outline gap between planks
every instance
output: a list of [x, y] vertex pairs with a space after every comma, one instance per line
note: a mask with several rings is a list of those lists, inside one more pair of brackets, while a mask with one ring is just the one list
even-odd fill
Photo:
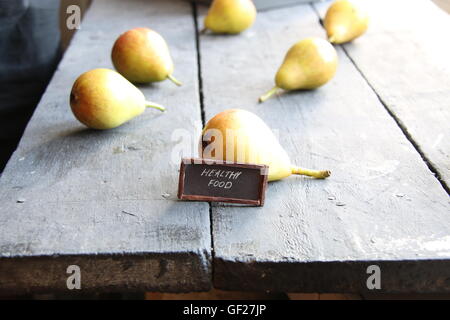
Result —
[[[198, 79], [199, 99], [201, 118], [203, 128], [206, 124], [205, 112], [204, 103], [203, 86], [202, 71], [201, 61], [200, 38], [200, 33], [198, 9], [198, 4], [192, 1], [191, 4], [194, 26], [195, 31], [196, 49], [197, 65]], [[212, 204], [211, 202], [208, 202], [209, 210], [210, 230], [211, 246], [210, 250], [211, 252], [211, 283], [214, 284], [214, 261], [215, 257], [214, 250], [214, 241]], [[202, 157], [199, 153], [198, 157], [201, 158]]]

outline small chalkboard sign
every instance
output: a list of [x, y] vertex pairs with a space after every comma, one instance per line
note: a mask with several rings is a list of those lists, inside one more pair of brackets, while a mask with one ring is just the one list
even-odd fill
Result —
[[258, 206], [263, 206], [267, 181], [268, 166], [264, 165], [246, 164], [212, 160], [206, 159], [197, 159], [191, 158], [182, 160], [180, 169], [178, 198], [182, 200], [190, 200], [214, 202], [225, 202], [247, 204]]

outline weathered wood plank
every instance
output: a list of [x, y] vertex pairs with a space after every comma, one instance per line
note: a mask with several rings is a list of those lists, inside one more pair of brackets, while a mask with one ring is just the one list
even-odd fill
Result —
[[[17, 150], [10, 161], [0, 180], [0, 289], [8, 292], [25, 290], [40, 291], [66, 289], [66, 269], [69, 264], [79, 264], [82, 274], [82, 289], [118, 289], [180, 291], [204, 290], [210, 288], [210, 236], [209, 207], [207, 203], [181, 203], [176, 200], [179, 162], [169, 161], [175, 145], [186, 147], [187, 142], [172, 141], [172, 130], [184, 129], [191, 133], [201, 118], [198, 90], [195, 32], [191, 4], [181, 1], [104, 1], [98, 0], [93, 3], [35, 113]], [[110, 53], [113, 42], [120, 33], [137, 26], [147, 26], [161, 33], [169, 44], [176, 66], [175, 75], [185, 83], [180, 89], [169, 81], [141, 87], [147, 97], [166, 106], [167, 113], [149, 110], [143, 115], [117, 129], [104, 132], [89, 130], [77, 122], [70, 111], [68, 97], [72, 84], [79, 74], [92, 68], [103, 67], [112, 68]]]
[[298, 40], [312, 36], [325, 37], [317, 16], [309, 4], [259, 13], [253, 28], [238, 36], [201, 35], [200, 46], [205, 115], [207, 120], [220, 111], [230, 108], [242, 108], [256, 113], [274, 129], [279, 130], [280, 139], [295, 163], [303, 166], [331, 170], [333, 175], [326, 180], [291, 177], [283, 181], [269, 184], [264, 208], [213, 206], [214, 282], [217, 287], [232, 290], [280, 290], [294, 292], [351, 292], [366, 291], [367, 267], [372, 264], [380, 265], [382, 273], [382, 291], [449, 291], [450, 263], [450, 206], [447, 194], [358, 71], [341, 49], [337, 48], [340, 61], [336, 77], [327, 85], [315, 91], [288, 93], [259, 105], [256, 100], [260, 94], [272, 87], [274, 75], [288, 48]]
[[[365, 35], [344, 46], [345, 50], [387, 107], [421, 151], [437, 173], [448, 193], [450, 184], [450, 45], [449, 37], [450, 25], [450, 16], [428, 0], [370, 0], [367, 5], [371, 18], [370, 27]], [[330, 2], [314, 4], [323, 17]]]

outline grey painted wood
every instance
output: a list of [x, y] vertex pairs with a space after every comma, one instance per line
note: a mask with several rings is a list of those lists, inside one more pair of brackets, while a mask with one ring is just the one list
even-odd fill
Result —
[[[450, 16], [428, 0], [401, 0], [397, 1], [381, 0], [366, 1], [372, 19], [367, 33], [353, 42], [345, 45], [345, 50], [387, 107], [394, 115], [418, 146], [432, 166], [434, 167], [448, 193], [450, 184], [450, 91], [450, 43], [449, 39]], [[323, 18], [330, 1], [315, 5]]]
[[[254, 208], [215, 204], [212, 209], [214, 256], [214, 285], [220, 288], [236, 290], [270, 290], [312, 292], [349, 292], [366, 291], [367, 267], [375, 263], [381, 267], [383, 291], [413, 292], [450, 291], [450, 205], [448, 195], [344, 52], [338, 47], [339, 65], [337, 74], [331, 82], [317, 90], [284, 94], [257, 105], [258, 96], [272, 87], [275, 73], [290, 46], [301, 39], [312, 36], [325, 37], [317, 15], [309, 4], [259, 13], [255, 25], [239, 36], [200, 35], [200, 47], [205, 116], [207, 120], [220, 111], [230, 108], [242, 108], [256, 113], [272, 128], [278, 131], [281, 142], [296, 164], [308, 167], [332, 170], [332, 176], [326, 180], [315, 180], [296, 176], [269, 184], [264, 208]], [[383, 52], [378, 47], [374, 52]]]
[[[118, 289], [179, 291], [206, 290], [210, 285], [210, 236], [209, 207], [207, 203], [181, 202], [176, 200], [179, 162], [170, 161], [175, 146], [190, 147], [189, 142], [172, 140], [172, 133], [176, 128], [194, 132], [196, 123], [201, 121], [198, 88], [195, 33], [191, 4], [181, 1], [110, 1], [95, 0], [40, 103], [17, 150], [10, 161], [0, 180], [0, 291], [44, 291], [66, 289], [66, 269], [69, 264], [80, 264], [82, 275], [82, 289]], [[69, 95], [72, 84], [79, 74], [92, 68], [103, 67], [111, 68], [110, 51], [115, 38], [126, 30], [138, 26], [147, 26], [161, 33], [168, 43], [175, 63], [175, 74], [185, 85], [177, 88], [171, 81], [140, 87], [147, 97], [166, 106], [166, 113], [148, 109], [142, 116], [116, 129], [102, 132], [85, 129], [72, 115], [69, 105]]]

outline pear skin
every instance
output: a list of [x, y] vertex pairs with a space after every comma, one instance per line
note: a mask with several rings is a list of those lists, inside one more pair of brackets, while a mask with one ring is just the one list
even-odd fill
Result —
[[328, 38], [331, 43], [340, 44], [348, 42], [353, 40], [366, 32], [367, 28], [368, 28], [369, 18], [367, 13], [357, 2], [348, 0], [337, 0], [331, 4], [327, 11], [324, 21], [324, 26], [326, 30]]
[[174, 65], [166, 42], [162, 36], [153, 30], [146, 28], [135, 28], [124, 33], [116, 40], [112, 49], [111, 57], [113, 64], [117, 71], [130, 81], [134, 83], [144, 83], [157, 82], [169, 79], [178, 85], [182, 84], [172, 76], [174, 69]]
[[210, 30], [214, 33], [229, 34], [238, 34], [250, 27], [254, 23], [256, 16], [256, 8], [251, 0], [213, 0], [213, 1], [205, 18], [204, 22], [205, 30]]
[[118, 73], [109, 69], [94, 69], [80, 75], [74, 83], [70, 96], [70, 104], [73, 113], [78, 120], [89, 128], [98, 129], [109, 129], [117, 127], [137, 116], [144, 112], [147, 106], [164, 111], [164, 107], [157, 104], [148, 102], [145, 98], [142, 92], [126, 79]]
[[294, 174], [300, 174], [323, 179], [330, 175], [330, 171], [318, 171], [305, 169], [292, 165], [288, 155], [279, 143], [277, 139], [269, 127], [259, 117], [252, 113], [241, 109], [229, 109], [218, 114], [208, 121], [202, 132], [199, 145], [199, 156], [206, 159], [229, 161], [233, 162], [255, 164], [264, 164], [269, 166], [268, 182], [282, 179]]
[[336, 50], [329, 42], [319, 38], [308, 38], [298, 42], [290, 48], [286, 55], [282, 64], [275, 77], [275, 82], [276, 86], [258, 99], [261, 103], [268, 99], [280, 89], [287, 90], [305, 90], [318, 88], [332, 79], [336, 72], [338, 61]]

